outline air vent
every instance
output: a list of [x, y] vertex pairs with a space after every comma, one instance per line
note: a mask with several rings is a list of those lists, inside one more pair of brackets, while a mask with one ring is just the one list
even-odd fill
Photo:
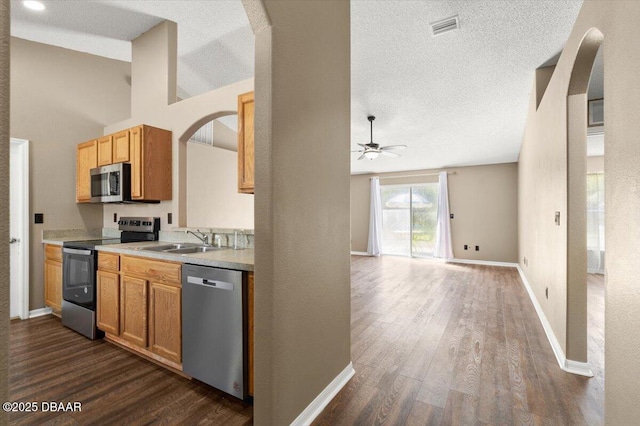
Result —
[[434, 37], [451, 31], [459, 29], [459, 20], [457, 14], [456, 16], [450, 17], [430, 24], [432, 31]]

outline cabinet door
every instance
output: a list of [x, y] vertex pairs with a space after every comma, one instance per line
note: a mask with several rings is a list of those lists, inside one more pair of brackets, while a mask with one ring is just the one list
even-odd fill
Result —
[[98, 270], [97, 275], [97, 322], [98, 328], [106, 332], [118, 336], [120, 331], [120, 285], [119, 274], [111, 272], [102, 271]]
[[143, 156], [142, 143], [142, 125], [129, 130], [129, 147], [130, 156], [129, 160], [131, 164], [131, 195], [133, 199], [143, 198], [144, 192], [142, 176], [143, 170], [143, 161], [142, 154]]
[[87, 142], [77, 145], [76, 172], [76, 202], [80, 203], [85, 202], [90, 202], [91, 195], [90, 178], [90, 169], [97, 167], [97, 140]]
[[150, 295], [149, 342], [149, 346], [151, 351], [167, 359], [181, 364], [181, 335], [182, 331], [181, 320], [181, 288], [179, 287], [151, 282], [150, 285]]
[[98, 156], [97, 165], [102, 166], [109, 165], [113, 163], [112, 158], [112, 136], [105, 136], [97, 140], [98, 146]]
[[243, 193], [254, 193], [254, 91], [238, 96], [238, 192]]
[[126, 340], [138, 346], [145, 348], [147, 345], [147, 281], [142, 279], [122, 276], [120, 293], [120, 317], [121, 337]]
[[253, 396], [254, 378], [253, 372], [254, 368], [254, 357], [253, 353], [254, 349], [254, 307], [254, 273], [249, 271], [248, 276], [248, 370], [248, 381], [249, 385], [248, 394]]
[[60, 311], [62, 299], [62, 264], [60, 263], [49, 260], [45, 260], [44, 276], [45, 298], [45, 304], [54, 309]]
[[130, 131], [127, 130], [120, 132], [113, 135], [113, 163], [129, 162], [130, 156], [129, 133]]

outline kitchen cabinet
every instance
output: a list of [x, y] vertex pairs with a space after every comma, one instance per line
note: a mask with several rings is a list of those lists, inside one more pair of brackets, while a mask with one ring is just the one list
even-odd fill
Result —
[[130, 156], [129, 130], [125, 130], [120, 132], [119, 132], [112, 135], [112, 163], [129, 162]]
[[180, 363], [181, 361], [182, 342], [181, 335], [181, 319], [182, 315], [181, 288], [172, 285], [150, 282], [149, 309], [149, 347], [151, 351], [167, 359]]
[[254, 373], [253, 375], [254, 367], [254, 273], [249, 271], [248, 276], [248, 310], [247, 320], [248, 326], [248, 388], [248, 394], [253, 396], [254, 380]]
[[97, 324], [98, 328], [108, 333], [120, 335], [120, 278], [118, 273], [98, 270], [97, 275]]
[[90, 177], [90, 169], [97, 167], [97, 160], [98, 153], [97, 144], [97, 140], [92, 140], [78, 145], [76, 152], [76, 203], [89, 203], [91, 198]]
[[133, 200], [142, 201], [155, 201], [172, 200], [172, 132], [146, 125], [141, 125], [77, 145], [76, 192], [76, 202], [90, 202], [91, 195], [90, 184], [90, 170], [95, 167], [124, 162], [129, 162], [131, 166], [131, 195]]
[[147, 283], [146, 279], [122, 276], [121, 285], [120, 308], [121, 336], [124, 339], [135, 345], [145, 348], [147, 345]]
[[99, 252], [98, 257], [97, 288], [97, 327], [107, 333], [118, 335], [120, 334], [120, 287], [119, 264], [119, 254]]
[[148, 358], [180, 371], [182, 359], [182, 316], [181, 267], [180, 263], [100, 252], [98, 260], [98, 328], [105, 331], [107, 339], [135, 351]]
[[254, 194], [254, 159], [255, 155], [254, 144], [254, 92], [249, 92], [238, 96], [238, 193]]
[[131, 165], [131, 195], [133, 200], [151, 200], [158, 201], [172, 199], [172, 132], [145, 125], [133, 128], [129, 129], [129, 161]]
[[113, 164], [113, 151], [112, 136], [105, 136], [97, 139], [97, 167]]
[[45, 305], [53, 309], [53, 313], [59, 316], [61, 310], [62, 296], [62, 247], [48, 244], [45, 248], [44, 277], [44, 293]]

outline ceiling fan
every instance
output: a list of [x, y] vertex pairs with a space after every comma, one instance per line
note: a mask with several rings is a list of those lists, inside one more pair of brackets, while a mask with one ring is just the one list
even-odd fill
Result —
[[395, 145], [381, 146], [378, 144], [373, 142], [372, 131], [373, 133], [373, 121], [375, 120], [375, 116], [368, 116], [367, 119], [369, 120], [371, 127], [371, 141], [366, 144], [357, 144], [363, 148], [362, 150], [352, 151], [353, 152], [362, 153], [358, 160], [364, 159], [368, 159], [372, 160], [378, 157], [379, 154], [395, 158], [398, 158], [400, 155], [393, 150], [400, 150], [406, 148], [406, 145]]

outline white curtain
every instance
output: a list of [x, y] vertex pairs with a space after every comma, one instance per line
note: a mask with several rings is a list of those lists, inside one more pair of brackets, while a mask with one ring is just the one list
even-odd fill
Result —
[[588, 273], [604, 273], [605, 240], [604, 229], [604, 207], [605, 203], [604, 194], [604, 174], [599, 173], [587, 175], [587, 269]]
[[382, 244], [382, 209], [380, 187], [379, 178], [374, 176], [371, 180], [370, 211], [369, 234], [367, 253], [372, 256], [380, 256]]
[[448, 195], [447, 172], [439, 172], [438, 206], [436, 237], [436, 243], [434, 253], [434, 257], [449, 260], [453, 259], [453, 252], [451, 235], [450, 216]]

